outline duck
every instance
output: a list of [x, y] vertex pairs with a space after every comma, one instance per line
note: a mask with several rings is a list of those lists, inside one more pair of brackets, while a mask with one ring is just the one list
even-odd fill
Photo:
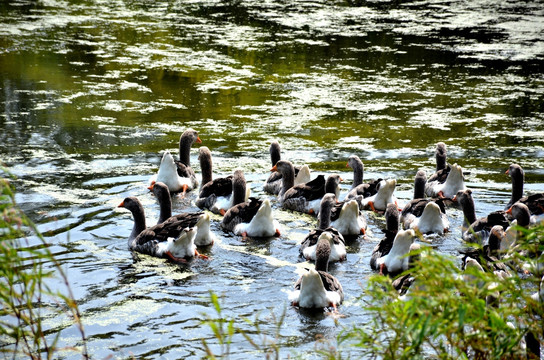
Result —
[[394, 238], [391, 250], [385, 255], [379, 258], [376, 262], [380, 270], [380, 274], [389, 274], [391, 277], [408, 269], [409, 261], [408, 257], [406, 255], [409, 253], [410, 247], [416, 237], [416, 233], [412, 228], [407, 230], [399, 230]]
[[[223, 215], [231, 207], [248, 199], [250, 194], [250, 188], [247, 187], [243, 171], [236, 169], [233, 174], [226, 177], [217, 178], [212, 180], [211, 174], [212, 168], [211, 154], [208, 148], [204, 146], [199, 148], [199, 158], [201, 165], [203, 184], [200, 190], [198, 197], [195, 201], [195, 205], [202, 209], [208, 209], [213, 213]], [[208, 180], [205, 184], [203, 180]]]
[[398, 202], [396, 198], [393, 194], [396, 186], [396, 179], [388, 179], [380, 181], [377, 192], [376, 194], [366, 198], [362, 199], [360, 204], [362, 209], [370, 209], [375, 212], [382, 211], [386, 211], [387, 204], [392, 203], [398, 206]]
[[401, 214], [401, 219], [404, 229], [416, 229], [423, 234], [429, 234], [436, 233], [442, 235], [449, 230], [449, 222], [446, 216], [444, 204], [440, 200], [435, 201], [427, 199], [417, 199], [418, 201], [412, 201], [404, 208]]
[[449, 198], [453, 198], [458, 191], [466, 189], [464, 181], [464, 177], [462, 169], [458, 164], [454, 164], [450, 166], [450, 170], [444, 182], [438, 179], [428, 178], [425, 188], [425, 194], [430, 197]]
[[510, 224], [507, 218], [507, 214], [501, 210], [494, 211], [484, 217], [477, 218], [476, 215], [474, 202], [471, 189], [459, 190], [452, 200], [461, 206], [465, 219], [462, 228], [462, 238], [465, 242], [483, 244], [488, 240], [492, 226], [499, 225], [505, 230]]
[[333, 262], [345, 260], [347, 253], [346, 254], [345, 240], [342, 234], [336, 229], [330, 225], [330, 215], [336, 201], [334, 194], [328, 193], [322, 198], [320, 205], [321, 208], [319, 214], [318, 228], [312, 230], [302, 241], [299, 250], [301, 256], [308, 260], [316, 261], [316, 248], [320, 237], [325, 233], [329, 233], [332, 241], [329, 262]]
[[316, 253], [315, 269], [309, 269], [307, 273], [303, 274], [296, 283], [289, 297], [291, 301], [292, 305], [304, 308], [313, 308], [322, 309], [330, 307], [335, 309], [343, 302], [344, 296], [343, 290], [339, 281], [332, 275], [328, 272], [329, 256], [330, 258], [332, 235], [326, 232], [321, 235], [317, 244]]
[[[281, 189], [282, 185], [282, 174], [277, 171], [273, 171], [269, 176], [265, 182], [263, 186], [263, 190], [268, 193], [275, 195], [278, 195]], [[301, 166], [295, 166], [294, 169], [295, 172], [294, 185], [296, 185], [308, 182], [311, 180], [310, 168], [306, 165]], [[272, 166], [275, 166], [278, 161], [281, 160], [281, 152], [280, 145], [278, 141], [272, 141], [269, 149], [271, 158]]]
[[269, 199], [260, 200], [256, 198], [250, 197], [248, 201], [243, 202], [233, 206], [226, 212], [221, 222], [221, 226], [225, 231], [232, 232], [236, 235], [242, 235], [243, 238], [250, 237], [263, 237], [280, 236], [281, 234], [279, 223], [273, 218], [271, 204]]
[[385, 236], [374, 248], [372, 252], [370, 262], [370, 266], [372, 270], [379, 270], [378, 259], [388, 254], [393, 246], [393, 243], [399, 229], [399, 213], [398, 208], [394, 203], [389, 203], [385, 211], [385, 218], [386, 226], [383, 231]]
[[194, 221], [194, 216], [186, 217], [172, 217], [161, 223], [146, 229], [144, 208], [136, 197], [127, 197], [117, 206], [128, 209], [132, 213], [134, 220], [134, 225], [128, 240], [128, 246], [130, 250], [157, 257], [166, 258], [175, 262], [187, 262], [187, 258], [191, 258], [195, 256], [206, 258], [206, 256], [199, 254], [195, 247], [195, 251], [190, 253], [186, 253], [185, 249], [194, 245], [194, 240], [198, 231], [197, 225]]
[[356, 155], [351, 155], [348, 159], [346, 167], [351, 167], [353, 170], [353, 182], [352, 186], [345, 199], [348, 200], [354, 199], [361, 195], [364, 198], [369, 197], [376, 194], [377, 192], [378, 185], [383, 179], [380, 178], [363, 184], [363, 179], [364, 167], [363, 163], [360, 158]]
[[278, 195], [278, 199], [283, 208], [305, 213], [310, 213], [311, 208], [316, 215], [319, 211], [319, 205], [322, 198], [325, 194], [325, 176], [321, 174], [309, 182], [302, 184], [294, 185], [294, 168], [291, 162], [287, 160], [279, 160], [276, 164], [270, 171], [279, 171], [282, 175], [282, 188]]
[[511, 198], [505, 208], [506, 211], [515, 203], [518, 201], [524, 204], [528, 207], [531, 214], [535, 216], [532, 220], [533, 223], [541, 222], [544, 211], [544, 193], [537, 193], [527, 196], [523, 196], [524, 176], [524, 170], [517, 164], [511, 164], [505, 173], [511, 177], [512, 187], [512, 191]]

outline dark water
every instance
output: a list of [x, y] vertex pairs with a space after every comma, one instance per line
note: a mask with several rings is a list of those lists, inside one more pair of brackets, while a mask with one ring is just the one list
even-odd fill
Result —
[[[270, 168], [268, 150], [271, 139], [282, 143], [284, 158], [309, 165], [313, 174], [339, 172], [344, 179], [342, 198], [353, 177], [345, 166], [348, 156], [355, 153], [365, 162], [365, 178], [394, 177], [400, 183], [395, 195], [404, 201], [412, 196], [412, 180], [418, 168], [434, 171], [434, 146], [439, 140], [448, 144], [449, 160], [468, 170], [467, 183], [474, 191], [478, 216], [506, 205], [510, 195], [509, 177], [503, 173], [513, 161], [525, 167], [526, 193], [544, 191], [544, 4], [540, 1], [345, 1], [264, 2], [258, 1], [47, 1], [7, 1], [0, 4], [0, 100], [4, 105], [0, 120], [0, 157], [17, 177], [18, 203], [38, 225], [67, 272], [83, 315], [90, 353], [97, 358], [134, 356], [141, 359], [203, 357], [202, 336], [219, 351], [210, 329], [200, 324], [204, 314], [215, 315], [208, 301], [209, 289], [221, 295], [224, 315], [237, 318], [258, 316], [262, 334], [274, 338], [273, 316], [286, 315], [279, 340], [283, 357], [316, 349], [316, 339], [334, 340], [341, 328], [369, 321], [358, 298], [371, 272], [368, 265], [371, 251], [379, 238], [384, 218], [368, 213], [370, 236], [351, 243], [347, 261], [330, 269], [343, 284], [346, 296], [338, 322], [329, 316], [311, 316], [290, 307], [286, 296], [304, 264], [298, 259], [298, 244], [316, 220], [276, 209], [274, 214], [284, 227], [281, 238], [245, 241], [221, 232], [215, 216], [213, 226], [220, 239], [209, 252], [210, 261], [198, 260], [185, 268], [145, 256], [132, 256], [125, 243], [133, 223], [129, 213], [115, 208], [125, 196], [137, 196], [144, 204], [150, 225], [158, 216], [158, 206], [145, 185], [158, 166], [163, 149], [176, 153], [180, 132], [190, 127], [197, 129], [204, 145], [213, 151], [215, 176], [230, 174], [237, 167], [243, 168], [254, 196], [266, 196], [261, 189]], [[449, 211], [453, 232], [434, 239], [434, 247], [454, 255], [460, 244], [461, 211]], [[233, 358], [244, 357], [253, 349], [240, 335], [231, 344]], [[174, 212], [195, 210], [193, 193], [186, 199], [175, 198]], [[78, 333], [67, 326], [60, 343], [72, 344]], [[67, 323], [50, 318], [50, 326], [63, 329]], [[196, 146], [190, 157], [198, 173]], [[248, 331], [255, 330], [241, 321], [239, 325]]]

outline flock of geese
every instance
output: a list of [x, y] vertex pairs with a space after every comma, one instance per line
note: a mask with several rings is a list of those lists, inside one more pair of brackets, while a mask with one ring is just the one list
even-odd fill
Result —
[[[314, 267], [300, 277], [289, 297], [294, 305], [305, 308], [336, 308], [345, 298], [339, 280], [327, 271], [329, 263], [346, 259], [346, 239], [365, 235], [367, 224], [364, 211], [384, 212], [385, 220], [384, 238], [374, 248], [370, 262], [370, 268], [393, 277], [407, 270], [414, 259], [407, 255], [421, 246], [414, 241], [422, 234], [443, 234], [450, 230], [445, 208], [456, 205], [461, 207], [464, 215], [462, 237], [465, 242], [485, 245], [487, 259], [497, 255], [498, 251], [514, 246], [518, 232], [514, 225], [525, 227], [540, 221], [544, 210], [544, 193], [523, 197], [524, 170], [518, 165], [513, 163], [507, 171], [512, 181], [512, 196], [504, 210], [497, 210], [484, 217], [477, 218], [471, 190], [465, 187], [462, 166], [448, 164], [445, 143], [438, 143], [436, 149], [436, 172], [428, 177], [425, 171], [419, 170], [415, 177], [413, 198], [401, 209], [394, 195], [396, 179], [380, 179], [363, 182], [364, 163], [355, 155], [351, 155], [345, 165], [353, 169], [353, 185], [343, 201], [338, 201], [341, 177], [337, 174], [319, 175], [312, 180], [308, 166], [296, 167], [289, 161], [281, 159], [279, 144], [275, 141], [269, 146], [272, 165], [271, 174], [263, 186], [264, 191], [276, 195], [281, 208], [315, 215], [318, 219], [317, 227], [309, 232], [300, 245], [300, 255], [307, 260], [316, 262]], [[211, 246], [216, 238], [210, 228], [209, 211], [223, 216], [220, 225], [223, 230], [244, 237], [265, 237], [280, 236], [279, 223], [274, 219], [270, 200], [251, 197], [242, 170], [238, 169], [229, 177], [213, 178], [211, 151], [205, 145], [198, 149], [202, 180], [200, 184], [190, 164], [190, 153], [193, 143], [202, 143], [196, 130], [188, 129], [180, 136], [178, 162], [167, 151], [163, 155], [158, 173], [151, 178], [149, 186], [160, 204], [160, 213], [158, 223], [147, 228], [143, 206], [136, 197], [126, 197], [119, 206], [131, 210], [135, 223], [127, 241], [130, 250], [179, 262], [186, 262], [195, 257], [207, 257], [198, 252], [198, 247]], [[178, 193], [184, 194], [192, 190], [200, 191], [194, 204], [207, 211], [172, 214], [171, 194]], [[465, 250], [463, 266], [486, 267], [480, 254]], [[405, 292], [413, 278], [403, 276], [392, 283], [401, 293]], [[540, 299], [544, 297], [544, 285], [541, 289], [535, 296]]]

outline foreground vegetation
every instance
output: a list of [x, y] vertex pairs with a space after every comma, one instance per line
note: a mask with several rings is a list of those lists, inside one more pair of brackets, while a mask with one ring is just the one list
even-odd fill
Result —
[[[426, 246], [419, 253], [419, 259], [408, 273], [416, 279], [405, 295], [401, 296], [393, 287], [391, 279], [380, 275], [373, 276], [359, 300], [371, 314], [372, 321], [367, 324], [356, 324], [341, 331], [335, 344], [316, 343], [316, 352], [326, 359], [362, 358], [367, 359], [426, 359], [430, 358], [451, 359], [540, 359], [540, 345], [544, 331], [544, 311], [541, 279], [544, 271], [543, 256], [536, 257], [544, 251], [544, 226], [528, 230], [520, 229], [522, 235], [515, 250], [503, 256], [509, 260], [501, 260], [510, 267], [509, 276], [503, 277], [499, 274], [470, 267], [461, 271], [459, 259], [441, 254]], [[279, 358], [289, 354], [282, 354], [281, 317], [276, 320], [276, 335], [268, 337], [262, 335], [257, 339], [250, 337], [237, 324], [236, 320], [223, 315], [216, 295], [211, 293], [211, 301], [217, 310], [217, 317], [208, 317], [205, 323], [211, 328], [221, 347], [214, 354], [205, 342], [208, 358], [229, 357], [229, 343], [236, 334], [242, 334], [256, 350], [269, 358]], [[259, 320], [244, 320], [257, 325]], [[294, 357], [304, 357], [301, 353]]]
[[[542, 298], [534, 295], [541, 291], [544, 262], [541, 254], [544, 250], [544, 226], [526, 230], [521, 229], [522, 235], [515, 250], [503, 255], [511, 276], [501, 277], [494, 273], [470, 268], [463, 271], [459, 267], [460, 260], [424, 247], [410, 272], [416, 280], [405, 295], [401, 296], [392, 286], [390, 278], [378, 275], [371, 278], [359, 301], [371, 314], [372, 322], [365, 324], [355, 324], [341, 331], [335, 343], [316, 342], [316, 354], [322, 358], [407, 359], [429, 358], [452, 359], [515, 359], [539, 357], [527, 350], [542, 342], [544, 331], [544, 308]], [[7, 358], [55, 358], [59, 353], [69, 351], [87, 359], [86, 341], [77, 305], [71, 294], [67, 278], [34, 225], [16, 205], [13, 189], [8, 179], [0, 179], [0, 300], [2, 304], [0, 316], [0, 352]], [[229, 357], [234, 337], [243, 337], [256, 353], [265, 358], [304, 357], [304, 354], [285, 354], [281, 347], [290, 340], [282, 337], [283, 314], [267, 317], [276, 324], [274, 334], [264, 334], [258, 326], [262, 321], [257, 314], [254, 319], [236, 319], [223, 313], [218, 295], [210, 292], [210, 303], [216, 311], [216, 315], [206, 317], [202, 324], [210, 329], [216, 338], [213, 346], [202, 340], [206, 358]], [[71, 318], [70, 326], [76, 327], [81, 337], [77, 342], [61, 349], [58, 345], [63, 328], [45, 328], [44, 319], [60, 315]], [[65, 286], [65, 292], [52, 291], [45, 281], [53, 276], [58, 277]], [[29, 246], [28, 238], [37, 239], [39, 246]]]
[[[19, 358], [23, 356], [33, 359], [54, 358], [61, 350], [79, 353], [86, 358], [85, 338], [77, 305], [71, 294], [67, 279], [62, 268], [48, 249], [47, 244], [34, 225], [16, 205], [14, 192], [5, 169], [0, 168], [3, 175], [0, 179], [0, 300], [0, 352], [6, 358]], [[69, 317], [81, 336], [81, 341], [78, 347], [62, 348], [57, 347], [62, 329], [50, 329], [46, 327], [44, 319], [60, 316]], [[65, 284], [65, 292], [52, 291], [45, 280], [54, 276], [60, 277], [60, 281]], [[29, 245], [28, 241], [30, 237], [37, 240], [37, 244]]]

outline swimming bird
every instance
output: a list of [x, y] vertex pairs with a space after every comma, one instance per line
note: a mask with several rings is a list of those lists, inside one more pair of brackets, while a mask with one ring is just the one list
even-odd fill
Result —
[[324, 175], [318, 175], [315, 179], [303, 184], [294, 185], [294, 168], [291, 162], [284, 160], [280, 160], [272, 169], [271, 171], [279, 171], [282, 175], [282, 188], [278, 196], [278, 198], [283, 208], [306, 213], [309, 213], [311, 208], [316, 215], [319, 211], [319, 205], [322, 198], [325, 194], [325, 183], [326, 183]]
[[389, 253], [379, 258], [377, 262], [381, 274], [388, 274], [393, 276], [408, 269], [409, 260], [407, 256], [411, 245], [416, 237], [414, 230], [410, 229], [406, 230], [399, 230], [394, 239], [392, 247]]
[[376, 194], [366, 198], [362, 199], [361, 204], [360, 203], [362, 209], [370, 209], [374, 211], [385, 211], [388, 203], [395, 203], [398, 207], [398, 203], [396, 198], [393, 194], [396, 186], [396, 179], [389, 179], [387, 180], [383, 180], [379, 183], [378, 190]]
[[352, 199], [341, 202], [338, 202], [333, 208], [330, 215], [331, 226], [337, 229], [344, 237], [352, 236], [365, 235], [367, 227], [367, 221], [362, 211], [360, 211], [358, 202], [356, 199]]
[[236, 235], [241, 235], [245, 238], [246, 236], [253, 237], [261, 237], [280, 236], [279, 223], [273, 218], [271, 206], [269, 199], [262, 200], [250, 197], [248, 201], [241, 202], [231, 207], [225, 214], [221, 222], [221, 227], [226, 231], [232, 232]]
[[441, 184], [445, 181], [451, 169], [447, 162], [447, 151], [445, 143], [441, 142], [437, 142], [435, 150], [436, 170], [429, 178], [429, 181], [439, 181]]
[[183, 178], [189, 179], [190, 183], [189, 189], [193, 189], [197, 188], [199, 183], [197, 179], [194, 171], [190, 165], [190, 152], [191, 148], [194, 143], [202, 143], [202, 142], [198, 135], [197, 131], [191, 129], [187, 129], [181, 134], [179, 142], [179, 154], [180, 160], [176, 162], [178, 175]]
[[412, 201], [406, 205], [401, 214], [401, 222], [403, 225], [404, 229], [417, 229], [423, 234], [427, 234], [436, 233], [442, 235], [449, 230], [449, 222], [446, 216], [444, 204], [439, 200], [435, 201], [428, 199], [417, 199], [417, 201]]
[[543, 221], [539, 216], [544, 214], [544, 193], [537, 193], [527, 196], [523, 196], [524, 176], [524, 170], [517, 164], [511, 164], [506, 173], [510, 175], [512, 184], [512, 194], [509, 203], [506, 205], [505, 210], [509, 209], [514, 203], [518, 201], [524, 204], [528, 207], [531, 214], [536, 216], [530, 220], [534, 223]]
[[182, 177], [178, 175], [177, 167], [174, 159], [169, 151], [165, 151], [161, 160], [161, 163], [157, 174], [153, 175], [150, 180], [150, 187], [157, 182], [161, 182], [167, 185], [169, 189], [170, 193], [175, 193], [182, 192], [183, 195], [188, 191], [192, 189], [192, 184], [189, 178]]
[[334, 309], [341, 304], [344, 298], [343, 290], [339, 281], [332, 275], [328, 271], [328, 266], [331, 249], [330, 245], [332, 238], [330, 234], [325, 232], [321, 235], [317, 245], [316, 253], [315, 270], [311, 269], [300, 277], [289, 297], [293, 305], [305, 308], [320, 308], [333, 307]]
[[505, 229], [510, 225], [505, 212], [501, 210], [490, 212], [487, 216], [478, 218], [476, 216], [475, 207], [471, 189], [457, 191], [457, 193], [452, 200], [460, 204], [465, 218], [462, 229], [462, 238], [465, 242], [472, 243], [484, 244], [489, 237], [491, 229], [496, 225], [498, 225]]
[[196, 223], [202, 218], [199, 217], [195, 223], [195, 216], [172, 217], [161, 223], [146, 229], [145, 215], [143, 207], [138, 199], [134, 197], [126, 197], [118, 207], [123, 207], [131, 211], [134, 219], [134, 225], [131, 233], [128, 239], [128, 246], [130, 250], [158, 257], [164, 257], [176, 262], [186, 262], [186, 258], [196, 256], [206, 257], [200, 254], [195, 250], [194, 254], [188, 254], [185, 252], [189, 243], [194, 244], [194, 240], [198, 231]]
[[364, 198], [369, 197], [376, 194], [378, 186], [382, 179], [378, 179], [363, 183], [364, 166], [362, 162], [359, 157], [355, 155], [351, 155], [348, 160], [346, 167], [351, 167], [353, 170], [353, 182], [352, 186], [350, 190], [346, 196], [346, 200], [356, 199], [358, 195]]
[[505, 232], [502, 226], [496, 225], [491, 228], [487, 244], [482, 247], [472, 247], [461, 249], [458, 252], [463, 255], [462, 262], [462, 269], [464, 269], [467, 259], [471, 258], [478, 262], [485, 271], [492, 272], [501, 277], [510, 276], [508, 268], [504, 263], [500, 261], [501, 255], [501, 244], [505, 239]]
[[425, 194], [430, 197], [451, 198], [460, 190], [466, 189], [464, 182], [464, 178], [462, 168], [457, 164], [453, 164], [444, 182], [442, 182], [438, 179], [429, 178], [425, 187]]
[[386, 226], [383, 231], [385, 236], [374, 248], [371, 255], [370, 264], [371, 269], [375, 270], [379, 270], [378, 259], [388, 254], [393, 246], [393, 243], [399, 229], [399, 213], [398, 208], [395, 204], [391, 203], [387, 205], [385, 213]]
[[524, 176], [524, 172], [522, 168], [517, 164], [511, 164], [505, 173], [509, 175], [511, 179], [512, 189], [511, 198], [507, 205], [505, 206], [505, 210], [507, 210], [523, 196]]
[[194, 242], [198, 246], [207, 246], [213, 244], [216, 237], [210, 229], [210, 217], [208, 213], [202, 212], [185, 212], [172, 216], [172, 202], [168, 188], [164, 183], [158, 182], [150, 187], [159, 203], [160, 211], [159, 219], [157, 225], [169, 221], [183, 221], [185, 227], [197, 227], [197, 231]]
[[[226, 177], [213, 179], [203, 184], [195, 204], [200, 208], [204, 208], [208, 209], [214, 213], [223, 215], [232, 206], [247, 200], [251, 189], [247, 186], [243, 172], [238, 169], [234, 171], [234, 175], [230, 175]], [[204, 180], [204, 174], [209, 172], [211, 174], [211, 154], [206, 147], [201, 147], [199, 158], [201, 163], [201, 167]]]
[[[408, 273], [403, 275], [396, 278], [392, 283], [393, 288], [395, 288], [401, 296], [401, 299], [405, 299], [408, 291], [412, 285], [416, 280], [416, 275], [412, 273]], [[408, 268], [409, 270], [413, 269], [415, 265], [420, 259], [420, 255], [421, 245], [417, 243], [412, 243], [410, 246], [408, 258]]]
[[[277, 171], [273, 171], [269, 176], [265, 182], [263, 189], [265, 192], [273, 194], [278, 195], [281, 189], [282, 185], [282, 174]], [[308, 182], [311, 180], [310, 171], [309, 167], [306, 164], [301, 166], [294, 166], [295, 176], [294, 181], [294, 185], [296, 185]], [[275, 166], [278, 161], [281, 160], [281, 152], [279, 143], [276, 141], [272, 141], [270, 147], [270, 154], [271, 158], [272, 166]]]
[[449, 230], [449, 221], [447, 220], [444, 202], [444, 199], [425, 199], [424, 194], [426, 179], [426, 174], [424, 170], [419, 170], [416, 174], [414, 182], [414, 198], [407, 203], [401, 213], [400, 219], [404, 229], [417, 228], [421, 233], [426, 234], [435, 233], [442, 234]]
[[332, 242], [329, 262], [334, 262], [344, 260], [346, 259], [346, 250], [344, 237], [342, 235], [338, 230], [330, 226], [330, 215], [336, 201], [334, 194], [328, 193], [321, 199], [319, 216], [318, 227], [319, 228], [311, 230], [307, 236], [302, 240], [299, 251], [301, 256], [302, 256], [307, 260], [316, 260], [316, 249], [319, 238], [321, 237], [323, 233], [330, 233]]

